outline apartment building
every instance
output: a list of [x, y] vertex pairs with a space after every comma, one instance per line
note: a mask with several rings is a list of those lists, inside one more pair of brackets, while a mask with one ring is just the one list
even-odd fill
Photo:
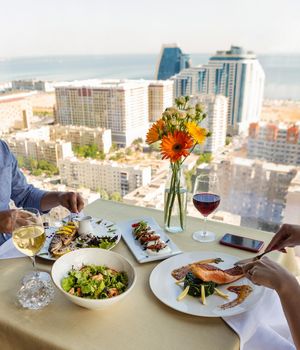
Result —
[[91, 128], [83, 126], [65, 125], [61, 125], [57, 124], [50, 127], [50, 139], [54, 141], [59, 139], [71, 142], [72, 146], [97, 145], [99, 151], [106, 153], [108, 153], [112, 145], [112, 141], [111, 130], [98, 127], [96, 128]]
[[83, 160], [75, 158], [70, 158], [59, 162], [59, 167], [62, 183], [78, 187], [85, 187], [95, 191], [103, 189], [109, 193], [118, 192], [123, 196], [141, 186], [147, 185], [151, 180], [151, 166], [144, 167], [140, 165], [130, 165], [109, 161], [100, 161], [87, 159]]
[[25, 159], [45, 160], [57, 166], [59, 161], [59, 160], [63, 160], [69, 157], [73, 157], [72, 146], [70, 142], [66, 142], [61, 140], [55, 141], [40, 140], [38, 139], [33, 140], [28, 138], [23, 138], [17, 137], [11, 136], [13, 137], [6, 137], [5, 140], [16, 157], [22, 157]]
[[249, 126], [248, 149], [248, 158], [254, 158], [263, 159], [270, 162], [283, 164], [296, 165], [300, 165], [300, 121], [293, 125], [283, 124], [285, 123], [274, 124], [263, 122], [251, 123]]
[[149, 118], [149, 122], [154, 122], [159, 119], [166, 108], [171, 107], [174, 103], [173, 90], [173, 86], [174, 82], [171, 80], [155, 80], [153, 81], [149, 81], [148, 94]]
[[174, 81], [174, 93], [175, 97], [185, 95], [212, 94], [222, 94], [228, 98], [227, 125], [227, 133], [233, 134], [247, 131], [249, 123], [259, 121], [262, 105], [265, 75], [263, 69], [254, 53], [250, 51], [245, 51], [242, 47], [232, 46], [229, 51], [218, 51], [209, 60], [208, 64], [190, 68], [183, 70], [172, 78]]
[[282, 221], [284, 209], [286, 205], [286, 197], [290, 184], [297, 172], [296, 166], [278, 165], [267, 162], [245, 158], [231, 157], [230, 156], [224, 157], [219, 156], [214, 159], [207, 169], [199, 169], [198, 173], [205, 171], [217, 173], [219, 181], [219, 188], [210, 188], [209, 190], [220, 194], [221, 198], [220, 210], [224, 210], [241, 216], [241, 225], [270, 230], [276, 229]]
[[26, 79], [28, 80], [13, 80], [12, 83], [12, 89], [17, 90], [37, 90], [39, 91], [50, 92], [54, 91], [53, 83], [51, 83], [46, 81], [30, 79]]
[[227, 122], [228, 100], [225, 96], [221, 95], [199, 95], [197, 96], [193, 96], [191, 100], [192, 104], [200, 103], [204, 105], [205, 111], [207, 116], [200, 125], [206, 128], [213, 134], [207, 138], [205, 144], [199, 147], [205, 152], [216, 153], [225, 146], [226, 138]]
[[15, 129], [22, 129], [30, 127], [30, 121], [32, 117], [32, 106], [30, 102], [27, 98], [32, 95], [24, 93], [17, 94], [7, 95], [0, 96], [0, 134], [7, 133]]
[[148, 83], [144, 81], [124, 80], [91, 80], [89, 81], [80, 81], [69, 83], [55, 88], [56, 100], [56, 121], [62, 125], [79, 125], [94, 128], [100, 127], [107, 129], [111, 129], [112, 137], [112, 141], [119, 146], [126, 147], [130, 145], [134, 140], [145, 135], [148, 127]]

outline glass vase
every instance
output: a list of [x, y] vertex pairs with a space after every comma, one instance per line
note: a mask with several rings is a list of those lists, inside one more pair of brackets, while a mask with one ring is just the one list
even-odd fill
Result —
[[171, 164], [167, 181], [166, 180], [164, 199], [164, 224], [165, 230], [171, 233], [176, 233], [181, 232], [185, 230], [186, 220], [187, 198], [187, 190], [186, 183], [182, 168], [180, 162], [171, 163]]

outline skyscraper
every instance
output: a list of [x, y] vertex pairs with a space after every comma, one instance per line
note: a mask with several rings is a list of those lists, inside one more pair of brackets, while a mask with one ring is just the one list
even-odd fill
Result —
[[163, 80], [165, 81], [159, 80], [161, 81], [149, 81], [148, 97], [149, 113], [149, 122], [154, 122], [158, 120], [167, 107], [171, 107], [174, 101], [173, 94], [173, 80]]
[[190, 58], [188, 54], [183, 54], [181, 49], [175, 44], [166, 44], [168, 45], [163, 45], [161, 50], [160, 55], [157, 66], [156, 73], [156, 80], [165, 80], [178, 73], [183, 69], [190, 67]]
[[218, 51], [215, 55], [211, 57], [208, 64], [183, 70], [174, 77], [174, 93], [175, 97], [183, 95], [214, 94], [221, 94], [228, 97], [227, 133], [234, 133], [247, 130], [249, 123], [258, 121], [260, 116], [262, 104], [265, 75], [263, 70], [256, 56], [253, 52], [246, 52], [242, 47], [231, 46], [231, 49], [227, 51]]
[[131, 80], [127, 81], [113, 80], [93, 80], [91, 81], [80, 81], [68, 83], [55, 89], [56, 97], [56, 118], [58, 123], [62, 125], [78, 125], [87, 126], [91, 128], [101, 127], [102, 128], [111, 129], [112, 141], [119, 146], [126, 147], [130, 145], [134, 140], [146, 134], [148, 127], [148, 82]]

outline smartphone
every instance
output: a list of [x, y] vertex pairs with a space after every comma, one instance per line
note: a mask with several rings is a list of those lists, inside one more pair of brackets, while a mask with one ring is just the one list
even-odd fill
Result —
[[220, 244], [226, 245], [232, 247], [253, 252], [259, 252], [265, 243], [262, 241], [236, 235], [230, 234], [231, 233], [227, 233], [220, 239]]

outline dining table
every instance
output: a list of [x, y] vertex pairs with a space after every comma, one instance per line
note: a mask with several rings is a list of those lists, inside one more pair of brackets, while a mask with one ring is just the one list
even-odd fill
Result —
[[[122, 239], [112, 250], [128, 259], [135, 269], [137, 278], [135, 286], [125, 299], [105, 310], [89, 310], [76, 305], [68, 300], [59, 290], [55, 290], [55, 296], [53, 302], [41, 310], [24, 309], [17, 304], [16, 297], [23, 276], [33, 268], [28, 257], [0, 260], [0, 350], [6, 350], [70, 350], [91, 350], [95, 349], [124, 350], [140, 349], [147, 350], [180, 350], [184, 349], [235, 350], [239, 349], [239, 336], [219, 317], [203, 317], [190, 315], [173, 309], [164, 304], [152, 293], [149, 283], [150, 273], [161, 261], [139, 263], [132, 254]], [[220, 239], [226, 232], [261, 240], [267, 245], [274, 234], [251, 228], [231, 225], [214, 221], [207, 221], [208, 229], [216, 233], [216, 240], [209, 243], [201, 243], [192, 239], [192, 233], [203, 226], [203, 220], [199, 217], [187, 217], [186, 228], [182, 233], [168, 234], [172, 241], [184, 252], [217, 252], [229, 254], [242, 259], [255, 254], [219, 244]], [[163, 228], [163, 211], [99, 199], [85, 207], [84, 213], [99, 218], [104, 218], [115, 223], [131, 219], [138, 219], [142, 217], [151, 217]], [[292, 271], [295, 267], [295, 262], [293, 249], [286, 254], [277, 252], [269, 253], [270, 257]], [[37, 265], [40, 270], [50, 272], [53, 262], [37, 257]]]

